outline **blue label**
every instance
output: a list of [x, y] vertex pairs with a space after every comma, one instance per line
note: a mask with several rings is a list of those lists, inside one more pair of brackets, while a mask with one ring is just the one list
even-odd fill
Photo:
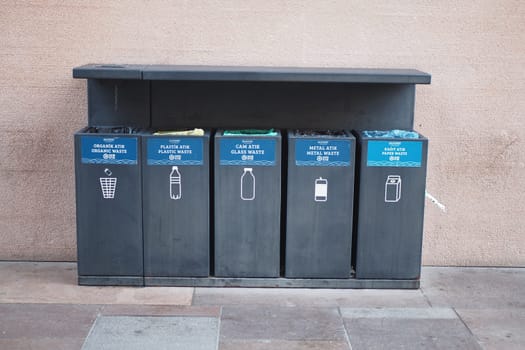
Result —
[[171, 138], [159, 137], [157, 138], [148, 138], [147, 143], [147, 165], [203, 165], [203, 138]]
[[274, 166], [276, 162], [276, 139], [247, 138], [243, 139], [239, 138], [222, 138], [220, 141], [220, 165], [246, 165], [269, 166]]
[[421, 167], [422, 151], [422, 142], [418, 141], [369, 141], [368, 145], [367, 166], [372, 167]]
[[350, 141], [346, 140], [332, 140], [310, 139], [297, 139], [296, 141], [295, 150], [296, 158], [295, 162], [297, 166], [350, 166]]
[[81, 138], [81, 159], [82, 163], [93, 164], [120, 164], [133, 165], [137, 164], [137, 137], [105, 137], [83, 136]]

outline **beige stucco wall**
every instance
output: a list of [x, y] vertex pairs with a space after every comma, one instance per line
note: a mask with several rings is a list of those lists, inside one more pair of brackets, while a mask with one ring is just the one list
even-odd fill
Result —
[[76, 256], [72, 133], [86, 123], [86, 82], [71, 79], [71, 68], [88, 62], [295, 66], [373, 67], [415, 68], [432, 73], [432, 86], [417, 86], [416, 120], [415, 127], [431, 139], [427, 189], [447, 210], [442, 210], [428, 199], [426, 205], [424, 263], [446, 265], [525, 265], [525, 117], [525, 1], [314, 1], [123, 1], [0, 1], [0, 259], [74, 260]]

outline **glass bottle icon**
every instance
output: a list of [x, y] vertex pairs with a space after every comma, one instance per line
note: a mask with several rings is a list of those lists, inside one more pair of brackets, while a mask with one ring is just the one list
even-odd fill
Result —
[[251, 168], [244, 168], [244, 172], [241, 176], [241, 181], [240, 196], [242, 200], [254, 200], [255, 198], [255, 177], [253, 173], [253, 169]]
[[170, 187], [170, 197], [172, 200], [176, 200], [181, 199], [182, 195], [181, 188], [181, 175], [179, 171], [177, 166], [173, 166], [169, 177]]

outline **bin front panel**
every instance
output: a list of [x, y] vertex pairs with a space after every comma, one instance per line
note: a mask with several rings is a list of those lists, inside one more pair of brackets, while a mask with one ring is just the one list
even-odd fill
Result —
[[242, 137], [222, 136], [218, 131], [215, 140], [215, 215], [214, 219], [215, 225], [214, 239], [215, 243], [215, 275], [222, 277], [278, 277], [280, 261], [280, 211], [281, 189], [281, 136], [253, 137]]
[[423, 225], [428, 140], [422, 137], [418, 139], [376, 139], [364, 138], [360, 139], [361, 153], [359, 176], [359, 195], [357, 225], [356, 278], [415, 279], [419, 278], [421, 265], [421, 253]]
[[349, 278], [351, 273], [352, 216], [353, 206], [355, 137], [326, 137], [314, 139], [310, 138], [290, 136], [288, 144], [288, 165], [285, 276], [292, 278]]
[[75, 137], [76, 159], [77, 236], [78, 256], [78, 274], [82, 276], [143, 276], [141, 180], [140, 163], [140, 141], [137, 135], [91, 134], [76, 133]]
[[202, 137], [188, 136], [144, 136], [143, 141], [143, 197], [144, 243], [144, 262], [145, 276], [164, 277], [206, 277], [210, 274], [209, 249], [210, 229], [209, 206], [210, 177], [209, 170], [209, 133]]

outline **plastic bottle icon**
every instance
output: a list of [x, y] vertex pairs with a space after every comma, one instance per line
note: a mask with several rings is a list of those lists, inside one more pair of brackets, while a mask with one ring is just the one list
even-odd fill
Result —
[[170, 187], [170, 198], [173, 200], [177, 200], [182, 198], [181, 185], [181, 175], [179, 171], [177, 166], [173, 166], [169, 177]]
[[241, 177], [241, 181], [240, 196], [242, 200], [254, 200], [255, 198], [255, 177], [253, 173], [253, 169], [251, 168], [244, 168], [244, 171]]

